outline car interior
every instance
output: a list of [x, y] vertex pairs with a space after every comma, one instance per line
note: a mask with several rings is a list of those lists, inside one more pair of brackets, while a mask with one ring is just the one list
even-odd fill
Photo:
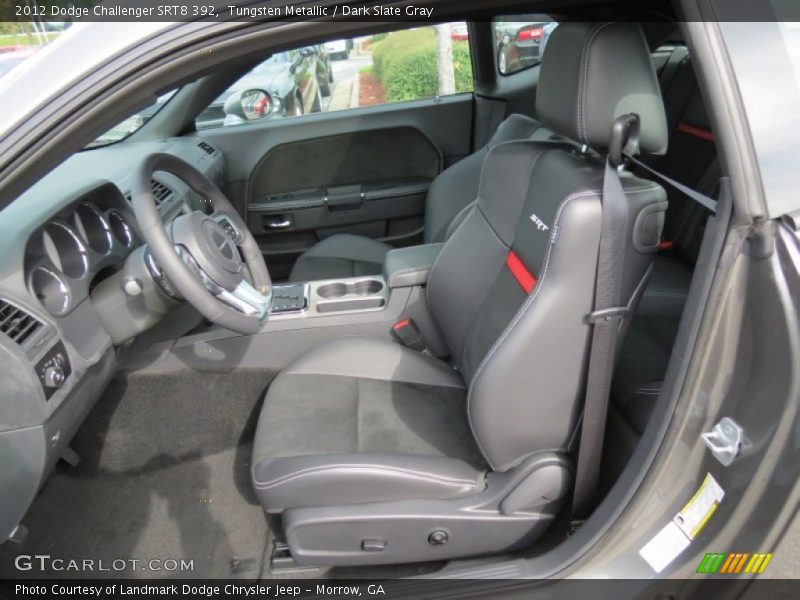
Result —
[[[341, 87], [350, 70], [367, 86], [361, 61], [396, 32], [366, 27], [348, 54], [330, 58], [326, 111], [264, 118], [260, 95], [241, 101], [239, 124], [196, 127], [195, 119], [271, 53], [331, 42], [309, 39], [163, 89], [173, 94], [120, 140], [73, 154], [0, 213], [0, 353], [4, 404], [0, 419], [0, 537], [0, 570], [5, 578], [20, 576], [9, 566], [19, 553], [80, 557], [181, 557], [193, 559], [195, 571], [166, 576], [347, 578], [487, 573], [512, 558], [543, 556], [564, 542], [578, 525], [571, 512], [604, 233], [610, 221], [619, 245], [613, 376], [595, 505], [618, 483], [648, 426], [659, 400], [710, 212], [653, 174], [650, 169], [715, 198], [722, 175], [700, 85], [678, 23], [661, 19], [581, 22], [556, 12], [526, 19], [559, 24], [545, 28], [535, 59], [506, 75], [498, 70], [496, 20], [470, 22], [453, 42], [469, 49], [471, 90], [404, 101], [352, 106], [360, 90]], [[636, 144], [625, 147], [643, 163], [610, 161], [619, 152], [616, 122], [628, 113], [637, 116]], [[609, 218], [609, 178], [618, 181], [623, 201]], [[515, 34], [505, 25], [504, 44]]]

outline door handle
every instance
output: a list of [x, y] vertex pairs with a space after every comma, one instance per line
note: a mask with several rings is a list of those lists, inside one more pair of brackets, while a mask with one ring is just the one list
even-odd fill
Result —
[[288, 218], [279, 219], [275, 219], [264, 219], [264, 224], [267, 228], [275, 230], [284, 229], [291, 227], [291, 222]]

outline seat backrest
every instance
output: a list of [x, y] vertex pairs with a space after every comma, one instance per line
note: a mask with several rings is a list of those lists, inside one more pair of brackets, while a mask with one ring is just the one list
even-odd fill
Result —
[[[565, 448], [581, 407], [590, 332], [585, 316], [592, 311], [602, 214], [603, 161], [572, 146], [550, 142], [518, 141], [498, 145], [488, 152], [475, 206], [445, 245], [430, 273], [427, 302], [452, 353], [453, 364], [469, 383], [468, 410], [472, 431], [487, 461], [496, 470], [504, 470], [536, 451]], [[635, 23], [566, 23], [552, 33], [541, 70], [536, 112], [545, 128], [601, 152], [607, 149], [611, 126], [616, 117], [633, 111], [641, 116], [640, 144], [644, 153], [660, 153], [666, 150], [666, 124], [658, 85], [641, 28]], [[627, 247], [622, 267], [623, 297], [634, 303], [657, 248], [666, 205], [665, 192], [659, 185], [624, 172], [621, 177], [629, 204], [626, 226]]]
[[483, 147], [449, 167], [438, 175], [430, 186], [426, 200], [424, 231], [424, 243], [438, 243], [446, 241], [453, 229], [453, 220], [459, 221], [465, 216], [464, 212], [477, 198], [482, 168], [489, 150], [501, 143], [514, 140], [545, 139], [550, 133], [542, 128], [539, 122], [525, 115], [512, 114], [502, 122], [487, 144]]

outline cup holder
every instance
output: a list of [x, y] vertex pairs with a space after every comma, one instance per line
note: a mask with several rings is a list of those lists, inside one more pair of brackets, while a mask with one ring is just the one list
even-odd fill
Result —
[[321, 285], [315, 292], [320, 299], [316, 304], [316, 310], [321, 313], [349, 311], [374, 310], [384, 307], [387, 299], [380, 293], [384, 290], [384, 283], [377, 279], [360, 279], [352, 281], [335, 281]]
[[383, 284], [377, 280], [362, 280], [353, 284], [353, 291], [348, 293], [353, 293], [357, 295], [370, 295], [379, 293], [383, 288]]
[[343, 283], [331, 283], [321, 286], [317, 291], [318, 295], [324, 298], [333, 298], [340, 297], [346, 294], [348, 286]]
[[384, 287], [382, 281], [371, 279], [366, 279], [353, 282], [336, 282], [325, 284], [318, 288], [317, 293], [320, 297], [327, 299], [338, 298], [348, 295], [364, 296], [373, 295], [381, 292]]

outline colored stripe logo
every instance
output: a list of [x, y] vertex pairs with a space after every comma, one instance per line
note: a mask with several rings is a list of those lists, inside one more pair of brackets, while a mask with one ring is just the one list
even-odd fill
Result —
[[697, 573], [712, 574], [758, 574], [763, 573], [773, 556], [773, 553], [706, 553], [696, 571]]
[[536, 285], [537, 279], [527, 268], [515, 252], [512, 250], [508, 252], [506, 259], [506, 265], [509, 270], [518, 283], [527, 294], [531, 293]]

